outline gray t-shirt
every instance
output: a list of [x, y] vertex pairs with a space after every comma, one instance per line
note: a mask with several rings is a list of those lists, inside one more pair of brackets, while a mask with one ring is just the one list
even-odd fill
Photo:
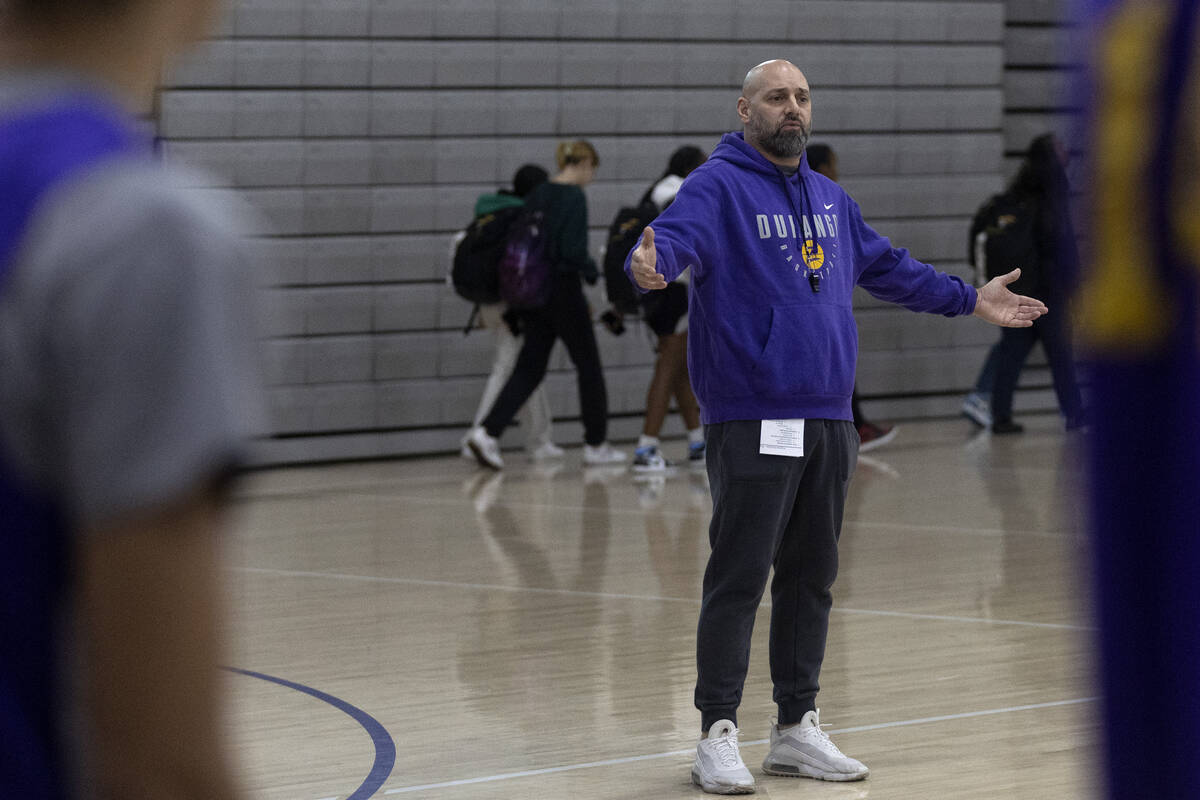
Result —
[[[185, 188], [197, 182], [146, 157], [109, 162], [49, 191], [33, 213], [0, 293], [0, 449], [13, 470], [60, 501], [72, 527], [100, 522], [120, 514], [172, 502], [205, 482], [222, 477], [245, 458], [249, 437], [261, 430], [261, 401], [252, 313], [252, 262], [227, 200]], [[0, 74], [0, 113], [18, 95]]]

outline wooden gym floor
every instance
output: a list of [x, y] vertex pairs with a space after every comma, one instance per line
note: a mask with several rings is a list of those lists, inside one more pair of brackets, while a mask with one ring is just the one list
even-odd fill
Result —
[[[454, 456], [257, 472], [242, 487], [229, 546], [230, 650], [230, 725], [248, 796], [265, 800], [547, 798], [567, 800], [699, 798], [688, 772], [700, 722], [692, 704], [695, 626], [711, 510], [705, 476], [685, 468], [658, 480], [639, 480], [626, 470], [583, 470], [575, 447], [559, 467], [530, 464], [520, 451], [507, 453], [508, 469], [494, 475]], [[1024, 435], [994, 438], [959, 420], [905, 424], [891, 445], [861, 457], [849, 497], [819, 707], [834, 741], [873, 770], [865, 783], [837, 784], [764, 776], [759, 769], [773, 707], [766, 658], [767, 607], [760, 611], [741, 716], [742, 752], [764, 798], [1082, 799], [1096, 795], [1092, 748], [1096, 739], [1086, 588], [1087, 554], [1078, 489], [1080, 441], [1051, 416], [1033, 416]], [[664, 447], [669, 458], [685, 445], [675, 440]]]

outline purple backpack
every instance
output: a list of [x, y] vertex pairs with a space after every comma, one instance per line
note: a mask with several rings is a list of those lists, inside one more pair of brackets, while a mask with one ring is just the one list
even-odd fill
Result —
[[526, 209], [512, 225], [503, 254], [498, 265], [499, 291], [501, 299], [512, 309], [525, 310], [541, 308], [548, 302], [550, 295], [553, 265], [550, 258], [543, 212], [535, 210]]

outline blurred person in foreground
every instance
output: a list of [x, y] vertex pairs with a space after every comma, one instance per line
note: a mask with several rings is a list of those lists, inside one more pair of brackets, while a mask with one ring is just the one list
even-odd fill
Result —
[[257, 416], [253, 339], [249, 330], [247, 258], [227, 208], [182, 189], [189, 181], [160, 166], [138, 116], [149, 109], [157, 81], [173, 53], [206, 33], [219, 5], [209, 0], [0, 1], [0, 381], [0, 642], [0, 787], [23, 800], [95, 797], [105, 800], [226, 800], [239, 796], [221, 736], [221, 675], [217, 667], [223, 644], [220, 574], [222, 507]]
[[1098, 766], [1107, 778], [1106, 797], [1116, 799], [1194, 796], [1200, 775], [1200, 490], [1200, 141], [1195, 88], [1200, 77], [1200, 6], [1194, 3], [1088, 1], [1081, 4], [1079, 51], [1091, 65], [1074, 99], [1085, 108], [1088, 124], [1082, 147], [1088, 158], [1084, 248], [1077, 292], [1077, 342], [1089, 379], [1087, 458], [1094, 608], [1099, 623], [1097, 668], [1102, 704]]
[[860, 444], [850, 410], [856, 363], [857, 331], [851, 302], [854, 285], [908, 309], [952, 316], [975, 315], [998, 325], [1025, 327], [1048, 310], [1042, 302], [1010, 293], [1006, 286], [1020, 276], [1017, 270], [978, 289], [914, 259], [866, 225], [858, 205], [834, 182], [810, 169], [804, 154], [812, 123], [812, 95], [805, 75], [791, 62], [773, 59], [748, 71], [736, 106], [744, 130], [725, 135], [706, 163], [691, 173], [671, 206], [646, 229], [626, 268], [641, 290], [661, 290], [687, 266], [692, 269], [689, 315], [689, 369], [705, 428], [713, 511], [698, 627], [695, 702], [701, 717], [701, 737], [691, 779], [707, 793], [753, 793], [756, 782], [740, 758], [736, 717], [747, 672], [753, 623], [772, 567], [770, 661], [778, 718], [762, 768], [769, 775], [849, 782], [867, 777], [868, 767], [843, 753], [822, 730], [816, 700], [838, 562], [838, 543], [845, 501]]

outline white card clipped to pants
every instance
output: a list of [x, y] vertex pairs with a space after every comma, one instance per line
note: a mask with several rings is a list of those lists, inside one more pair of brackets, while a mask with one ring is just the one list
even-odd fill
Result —
[[804, 456], [804, 419], [790, 419], [786, 420], [764, 420], [761, 423], [759, 454], [799, 457]]

